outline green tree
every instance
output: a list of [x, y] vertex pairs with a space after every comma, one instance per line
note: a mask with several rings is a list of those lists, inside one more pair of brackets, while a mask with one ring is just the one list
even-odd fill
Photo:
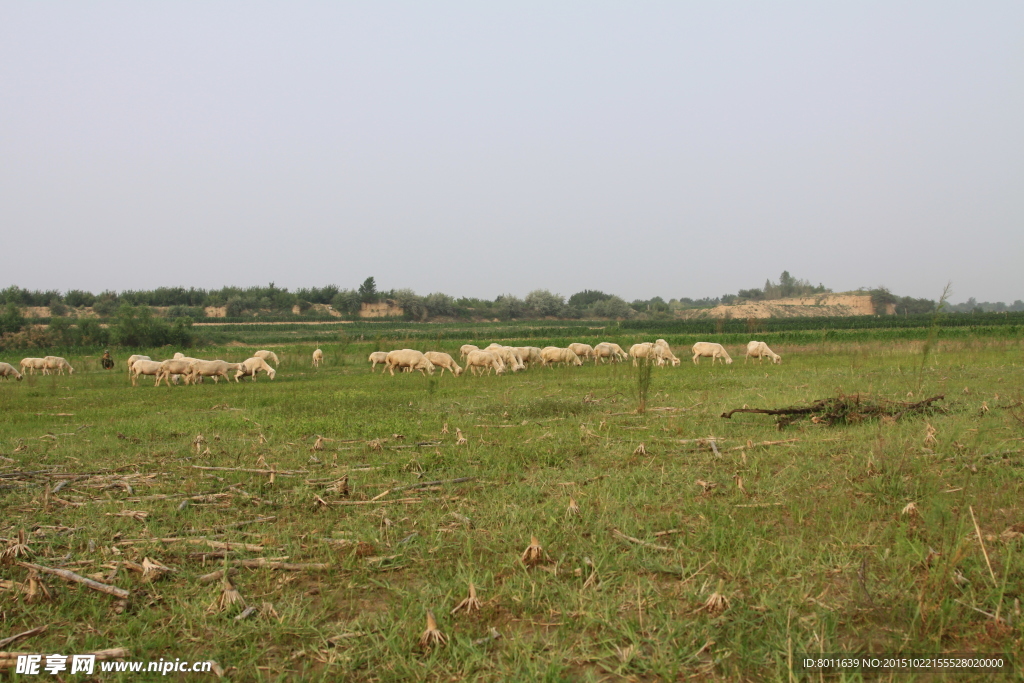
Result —
[[17, 304], [9, 302], [6, 307], [5, 313], [0, 318], [0, 334], [19, 332], [26, 326], [26, 321]]
[[366, 303], [376, 303], [378, 300], [378, 292], [374, 277], [367, 277], [359, 287], [358, 291], [361, 302]]

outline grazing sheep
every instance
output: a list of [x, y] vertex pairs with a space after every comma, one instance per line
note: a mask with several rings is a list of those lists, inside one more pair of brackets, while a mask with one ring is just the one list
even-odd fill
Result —
[[409, 368], [412, 370], [418, 370], [425, 376], [434, 374], [434, 365], [426, 358], [422, 352], [410, 349], [403, 349], [389, 352], [386, 357], [385, 364], [388, 371], [394, 377], [394, 368]]
[[448, 353], [428, 351], [423, 355], [436, 367], [440, 367], [442, 377], [445, 369], [449, 370], [454, 376], [458, 376], [462, 374], [463, 370]]
[[[193, 360], [189, 365], [188, 381], [195, 385], [200, 377], [213, 377], [215, 384], [219, 382], [220, 376], [230, 381], [229, 372], [240, 372], [243, 364], [235, 363], [229, 363], [222, 360]], [[234, 381], [238, 382], [237, 375]]]
[[725, 364], [730, 364], [733, 362], [728, 353], [722, 345], [717, 343], [699, 342], [692, 346], [694, 364], [699, 364], [699, 357], [711, 357], [713, 365], [716, 359], [720, 360]]
[[498, 355], [502, 360], [507, 368], [511, 368], [512, 373], [521, 370], [525, 370], [525, 365], [521, 356], [515, 347], [505, 346], [495, 343], [493, 343], [484, 350]]
[[157, 386], [163, 380], [169, 388], [171, 375], [183, 376], [187, 385], [190, 381], [190, 363], [199, 359], [182, 358], [179, 358], [162, 361], [160, 371], [157, 376]]
[[323, 353], [321, 349], [317, 348], [312, 355], [312, 366], [315, 368], [319, 367], [323, 360]]
[[618, 344], [607, 342], [602, 342], [594, 347], [594, 353], [595, 365], [601, 359], [607, 359], [613, 362], [618, 362], [629, 357]]
[[266, 361], [272, 360], [275, 367], [279, 365], [279, 360], [277, 355], [273, 351], [263, 350], [258, 350], [253, 354], [253, 358], [254, 357], [260, 358]]
[[633, 358], [633, 364], [634, 366], [638, 365], [638, 359], [643, 358], [655, 361], [660, 365], [662, 362], [657, 359], [654, 352], [654, 344], [650, 342], [645, 342], [632, 345], [629, 351], [629, 355]]
[[160, 379], [160, 374], [162, 363], [158, 361], [153, 361], [149, 359], [140, 358], [133, 362], [130, 369], [131, 375], [132, 386], [138, 386], [137, 381], [138, 377], [142, 375], [153, 376], [157, 378], [154, 386], [158, 386]]
[[4, 362], [0, 362], [0, 376], [5, 380], [13, 376], [17, 381], [21, 381], [23, 379], [23, 375], [9, 363]]
[[765, 342], [755, 341], [750, 341], [746, 347], [745, 364], [750, 357], [757, 358], [760, 364], [764, 357], [768, 357], [772, 360], [773, 364], [781, 364], [782, 360], [781, 356], [772, 351]]
[[520, 358], [524, 365], [542, 364], [541, 351], [540, 347], [525, 346], [527, 347], [514, 347], [519, 354]]
[[237, 383], [240, 377], [251, 376], [254, 383], [258, 372], [262, 370], [268, 375], [269, 379], [273, 380], [276, 375], [276, 370], [269, 365], [264, 359], [254, 356], [239, 364], [237, 370], [235, 377]]
[[469, 344], [465, 344], [460, 347], [460, 359], [466, 360], [465, 359], [471, 351], [479, 350], [479, 347]]
[[504, 373], [506, 368], [503, 359], [497, 354], [489, 351], [479, 350], [468, 352], [466, 359], [466, 368], [470, 370], [474, 375], [478, 375], [478, 367], [485, 374], [489, 373], [492, 368], [497, 376]]
[[128, 374], [131, 378], [133, 364], [138, 360], [152, 360], [149, 356], [136, 354], [129, 357], [127, 361]]
[[375, 371], [376, 364], [383, 364], [386, 362], [387, 352], [379, 351], [369, 354], [368, 362], [372, 362], [371, 372]]
[[45, 371], [45, 360], [42, 358], [37, 358], [31, 357], [29, 358], [23, 358], [20, 362], [20, 366], [23, 374], [35, 374], [35, 370]]
[[74, 374], [74, 369], [63, 357], [47, 356], [43, 358], [44, 364], [43, 374], [51, 374], [51, 371], [57, 370], [59, 375], [63, 375], [65, 369], [67, 370], [69, 375]]
[[571, 350], [580, 358], [584, 360], [591, 357], [595, 357], [595, 364], [597, 359], [594, 355], [594, 350], [592, 346], [584, 343], [572, 343], [567, 346]]
[[[663, 365], [667, 362], [671, 363], [672, 366], [678, 366], [682, 363], [672, 352], [670, 348], [667, 344], [660, 344], [656, 341], [653, 350], [654, 356], [657, 360], [659, 365]], [[659, 342], [664, 340], [658, 340]]]
[[542, 349], [541, 352], [542, 364], [545, 366], [561, 363], [568, 365], [582, 366], [583, 362], [571, 349], [550, 346]]

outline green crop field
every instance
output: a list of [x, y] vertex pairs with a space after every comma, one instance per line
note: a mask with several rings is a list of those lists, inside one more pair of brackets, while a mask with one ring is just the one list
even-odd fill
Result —
[[[799, 669], [805, 653], [999, 653], [1016, 657], [1015, 680], [1021, 680], [1024, 579], [1024, 343], [1016, 327], [947, 329], [929, 342], [926, 329], [770, 331], [760, 334], [785, 359], [781, 365], [744, 363], [739, 345], [751, 337], [738, 329], [719, 335], [737, 361], [727, 366], [689, 363], [687, 328], [667, 336], [684, 362], [678, 367], [635, 368], [628, 364], [530, 370], [510, 376], [373, 375], [364, 359], [371, 350], [408, 347], [457, 353], [461, 342], [491, 342], [494, 328], [414, 334], [407, 323], [375, 336], [340, 326], [323, 334], [324, 367], [310, 368], [311, 329], [243, 330], [242, 341], [272, 347], [282, 358], [276, 379], [154, 388], [150, 378], [131, 388], [120, 353], [115, 371], [101, 371], [97, 358], [65, 354], [77, 373], [0, 382], [0, 619], [0, 639], [46, 625], [46, 630], [0, 647], [0, 651], [74, 654], [124, 647], [126, 660], [214, 660], [229, 680], [506, 681], [820, 680]], [[783, 408], [845, 396], [846, 421], [723, 412], [738, 408]], [[505, 330], [537, 346], [608, 334], [578, 326], [547, 332], [548, 338]], [[256, 347], [238, 344], [189, 350], [191, 356], [240, 361]], [[124, 599], [22, 563], [70, 572], [130, 592]], [[626, 346], [646, 332], [618, 330], [608, 336]], [[422, 646], [429, 612], [442, 636]], [[935, 680], [936, 674], [899, 672], [884, 679]], [[479, 609], [457, 609], [474, 584]], [[139, 680], [140, 674], [97, 674], [96, 680]], [[940, 395], [931, 411], [904, 406]], [[867, 413], [869, 405], [890, 408], [882, 418]], [[170, 680], [210, 679], [178, 672]], [[147, 353], [169, 358], [174, 348]]]

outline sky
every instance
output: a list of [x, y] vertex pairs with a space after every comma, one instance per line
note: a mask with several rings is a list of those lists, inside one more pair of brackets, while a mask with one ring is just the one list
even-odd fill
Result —
[[631, 299], [717, 296], [776, 280], [782, 271], [838, 291], [885, 285], [897, 294], [936, 299], [951, 281], [954, 301], [1024, 299], [1024, 3], [1016, 2], [576, 2], [7, 2], [0, 25], [0, 238], [9, 255], [0, 262], [0, 287], [105, 290], [258, 285], [354, 287], [372, 275], [380, 287], [488, 298], [545, 289], [564, 295], [595, 288]]

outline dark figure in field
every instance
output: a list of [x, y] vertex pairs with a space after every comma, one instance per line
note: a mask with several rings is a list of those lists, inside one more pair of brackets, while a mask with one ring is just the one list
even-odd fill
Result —
[[105, 351], [101, 359], [101, 364], [103, 368], [109, 370], [114, 368], [114, 362], [109, 353], [109, 351]]

